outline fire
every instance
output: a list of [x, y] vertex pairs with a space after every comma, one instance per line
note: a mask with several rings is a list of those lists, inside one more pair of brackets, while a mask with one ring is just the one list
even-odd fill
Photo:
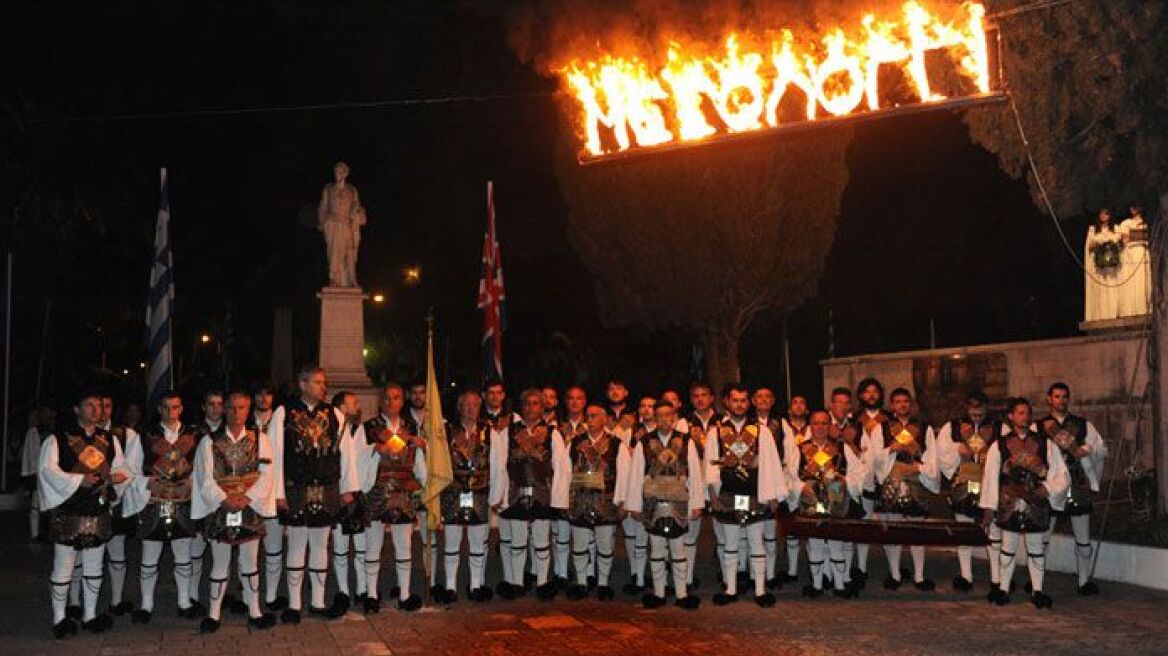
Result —
[[888, 66], [899, 70], [913, 97], [906, 102], [935, 103], [948, 99], [931, 82], [925, 55], [942, 52], [954, 62], [957, 73], [980, 93], [990, 93], [988, 48], [983, 23], [986, 9], [977, 2], [965, 2], [954, 19], [946, 21], [914, 0], [907, 1], [899, 16], [881, 19], [869, 12], [851, 32], [837, 26], [815, 39], [801, 43], [790, 29], [771, 30], [764, 39], [734, 32], [720, 40], [721, 48], [709, 53], [671, 41], [662, 66], [653, 66], [646, 57], [607, 52], [590, 61], [575, 60], [561, 69], [570, 92], [578, 102], [584, 150], [592, 156], [676, 142], [696, 142], [713, 136], [773, 128], [785, 122], [780, 107], [791, 90], [803, 99], [798, 111], [807, 121], [882, 109], [880, 71]]

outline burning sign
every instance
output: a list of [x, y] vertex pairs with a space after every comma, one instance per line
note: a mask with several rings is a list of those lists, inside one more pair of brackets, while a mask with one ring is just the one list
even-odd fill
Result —
[[762, 37], [731, 32], [714, 51], [671, 42], [660, 65], [653, 66], [645, 56], [606, 51], [590, 61], [575, 60], [560, 69], [568, 90], [578, 104], [578, 129], [582, 142], [581, 163], [632, 150], [648, 152], [665, 146], [711, 141], [724, 136], [889, 110], [899, 107], [937, 105], [956, 98], [982, 97], [992, 95], [983, 5], [972, 1], [953, 8], [943, 17], [912, 0], [902, 5], [900, 15], [883, 17], [868, 13], [849, 29], [835, 27], [807, 40], [787, 28], [768, 32]]

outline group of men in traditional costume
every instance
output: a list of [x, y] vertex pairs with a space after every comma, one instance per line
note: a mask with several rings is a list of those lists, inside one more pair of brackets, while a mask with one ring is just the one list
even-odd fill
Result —
[[[563, 412], [555, 388], [525, 390], [510, 413], [502, 383], [462, 391], [446, 428], [453, 480], [439, 495], [441, 539], [428, 530], [421, 495], [427, 480], [424, 386], [385, 385], [376, 417], [363, 422], [358, 397], [343, 391], [328, 401], [325, 371], [309, 366], [298, 375], [298, 396], [275, 408], [272, 389], [204, 395], [202, 424], [184, 424], [181, 397], [166, 392], [157, 403], [158, 420], [139, 429], [111, 424], [112, 401], [99, 391], [79, 394], [72, 417], [40, 435], [36, 493], [55, 547], [51, 582], [54, 636], [109, 629], [113, 617], [96, 609], [108, 556], [112, 614], [150, 623], [163, 549], [170, 545], [179, 616], [199, 619], [202, 633], [219, 630], [224, 605], [257, 629], [301, 621], [303, 582], [310, 579], [309, 614], [334, 619], [356, 606], [367, 613], [379, 612], [382, 553], [386, 532], [391, 536], [397, 609], [414, 612], [422, 603], [413, 583], [413, 533], [419, 529], [433, 600], [446, 604], [457, 601], [463, 549], [470, 574], [462, 591], [469, 600], [516, 599], [533, 588], [537, 598], [614, 599], [614, 557], [619, 527], [629, 565], [626, 595], [640, 595], [644, 607], [698, 608], [696, 562], [703, 523], [713, 529], [720, 589], [711, 597], [715, 606], [733, 603], [746, 591], [763, 608], [775, 604], [773, 589], [798, 579], [800, 551], [806, 550], [808, 578], [802, 594], [856, 597], [867, 583], [869, 545], [786, 530], [792, 520], [893, 522], [930, 516], [986, 526], [992, 603], [1008, 603], [1015, 566], [1026, 561], [1031, 601], [1040, 608], [1052, 605], [1043, 589], [1046, 548], [1057, 516], [1069, 515], [1077, 547], [1079, 593], [1091, 594], [1090, 494], [1098, 489], [1106, 446], [1091, 422], [1069, 413], [1070, 389], [1059, 382], [1048, 389], [1049, 416], [1036, 420], [1026, 399], [1008, 400], [1004, 422], [989, 418], [987, 397], [971, 393], [960, 416], [935, 429], [914, 415], [911, 393], [894, 389], [886, 410], [881, 382], [868, 378], [857, 386], [858, 412], [850, 389], [833, 389], [825, 410], [811, 411], [805, 398], [797, 395], [779, 417], [771, 389], [726, 385], [718, 413], [710, 385], [692, 384], [686, 414], [674, 389], [632, 401], [622, 380], [610, 381], [603, 400], [590, 400], [582, 386], [565, 389]], [[127, 536], [141, 541], [139, 607], [124, 599]], [[972, 547], [958, 545], [955, 592], [973, 589]], [[902, 586], [901, 545], [885, 544], [889, 591]], [[923, 546], [910, 545], [914, 587], [930, 591]], [[493, 590], [486, 582], [493, 526], [504, 577]], [[208, 605], [200, 603], [203, 554], [209, 544], [211, 556]], [[229, 593], [231, 560], [235, 559], [241, 599]], [[330, 559], [338, 591], [325, 604]], [[784, 540], [787, 568], [778, 569], [778, 541]]]

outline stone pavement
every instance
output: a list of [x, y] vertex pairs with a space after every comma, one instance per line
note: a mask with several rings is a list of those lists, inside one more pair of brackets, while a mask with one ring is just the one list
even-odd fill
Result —
[[[247, 653], [265, 656], [369, 656], [455, 654], [487, 656], [555, 656], [561, 654], [611, 655], [770, 654], [809, 656], [836, 654], [977, 654], [981, 655], [1164, 654], [1168, 633], [1168, 593], [1103, 582], [1100, 597], [1079, 598], [1070, 574], [1050, 574], [1046, 588], [1055, 599], [1053, 611], [1037, 611], [1016, 592], [1013, 604], [1000, 609], [985, 602], [985, 563], [975, 561], [975, 574], [981, 578], [974, 594], [953, 594], [948, 583], [956, 571], [953, 556], [941, 551], [931, 553], [928, 572], [938, 583], [938, 592], [922, 593], [906, 585], [898, 593], [881, 590], [885, 560], [878, 548], [871, 553], [872, 574], [867, 589], [859, 600], [803, 599], [794, 585], [784, 586], [773, 609], [760, 609], [747, 599], [721, 609], [710, 604], [714, 579], [710, 556], [702, 558], [702, 608], [690, 613], [669, 606], [649, 612], [635, 600], [620, 594], [627, 566], [619, 555], [615, 568], [618, 597], [612, 602], [558, 600], [546, 604], [530, 597], [514, 602], [494, 601], [479, 605], [462, 600], [451, 607], [410, 614], [398, 612], [389, 601], [379, 615], [364, 616], [353, 612], [341, 620], [326, 622], [308, 618], [300, 625], [249, 633], [239, 617], [225, 615], [222, 629], [211, 637], [197, 634], [197, 621], [177, 619], [173, 606], [174, 583], [166, 573], [160, 578], [156, 618], [149, 627], [133, 626], [120, 617], [113, 631], [97, 636], [83, 634], [55, 643], [49, 634], [49, 593], [45, 578], [50, 566], [51, 548], [24, 543], [22, 518], [10, 514], [0, 517], [0, 655], [21, 656], [51, 652], [57, 656], [192, 656]], [[136, 579], [127, 581], [128, 598], [137, 599]], [[384, 569], [383, 590], [391, 585], [392, 567]]]

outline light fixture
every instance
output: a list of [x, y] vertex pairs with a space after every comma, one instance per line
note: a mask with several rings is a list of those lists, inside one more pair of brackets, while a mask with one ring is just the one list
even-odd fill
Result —
[[379, 304], [384, 303], [385, 299], [385, 295], [381, 293], [375, 293], [372, 297], [372, 302]]
[[206, 344], [211, 342], [211, 336], [206, 333], [202, 333], [199, 338], [201, 343]]

